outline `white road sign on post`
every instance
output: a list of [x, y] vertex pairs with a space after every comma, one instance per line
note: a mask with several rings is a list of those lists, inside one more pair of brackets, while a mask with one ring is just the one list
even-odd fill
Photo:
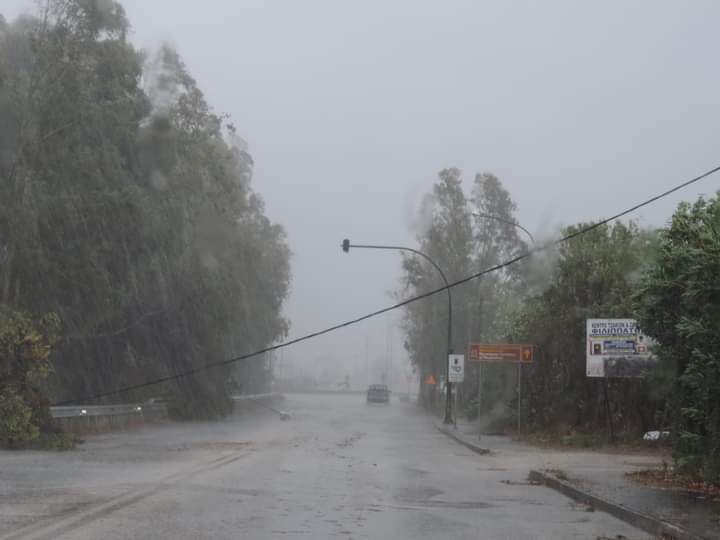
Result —
[[448, 356], [449, 368], [449, 383], [462, 383], [464, 379], [464, 355], [453, 354]]

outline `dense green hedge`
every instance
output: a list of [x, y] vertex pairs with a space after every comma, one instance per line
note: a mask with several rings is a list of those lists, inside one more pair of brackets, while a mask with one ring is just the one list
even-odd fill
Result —
[[642, 288], [637, 297], [639, 317], [643, 329], [658, 341], [656, 351], [662, 363], [663, 370], [673, 388], [671, 399], [673, 414], [672, 440], [676, 462], [681, 468], [694, 473], [701, 473], [707, 481], [720, 482], [720, 200], [716, 197], [709, 200], [701, 198], [694, 204], [682, 203], [673, 217], [670, 227], [662, 233], [657, 263], [644, 277]]

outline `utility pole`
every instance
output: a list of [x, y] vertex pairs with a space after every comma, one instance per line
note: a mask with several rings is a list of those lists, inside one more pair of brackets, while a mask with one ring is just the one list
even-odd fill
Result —
[[369, 336], [366, 335], [365, 344], [365, 367], [369, 383], [372, 383], [372, 378], [371, 369], [369, 361]]
[[393, 362], [393, 347], [392, 338], [393, 336], [392, 331], [392, 327], [389, 327], [390, 334], [389, 339], [389, 356], [388, 379], [388, 385], [390, 389], [392, 386], [392, 376], [393, 370], [392, 372]]

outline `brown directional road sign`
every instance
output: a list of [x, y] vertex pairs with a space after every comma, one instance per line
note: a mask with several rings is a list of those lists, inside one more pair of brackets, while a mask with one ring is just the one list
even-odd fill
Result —
[[533, 362], [533, 346], [528, 344], [495, 344], [471, 343], [468, 347], [468, 358], [470, 362], [496, 362], [519, 363], [529, 363]]

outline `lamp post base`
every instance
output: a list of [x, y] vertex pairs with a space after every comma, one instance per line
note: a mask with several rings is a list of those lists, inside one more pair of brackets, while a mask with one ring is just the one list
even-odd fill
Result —
[[[447, 383], [446, 390], [446, 396], [445, 412], [443, 422], [444, 425], [453, 424], [452, 411], [452, 383]], [[449, 374], [449, 367], [448, 369], [448, 376]]]

